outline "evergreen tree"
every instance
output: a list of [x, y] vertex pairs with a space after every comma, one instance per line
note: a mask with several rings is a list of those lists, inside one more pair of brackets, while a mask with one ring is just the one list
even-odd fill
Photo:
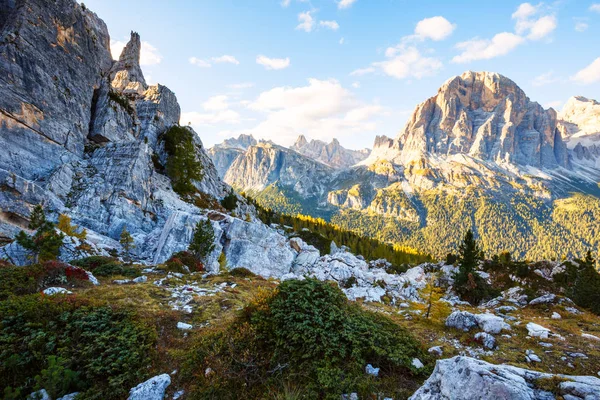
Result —
[[30, 216], [30, 220], [28, 228], [36, 232], [31, 236], [22, 231], [17, 234], [16, 240], [19, 245], [33, 253], [34, 262], [42, 262], [57, 259], [60, 254], [60, 248], [62, 247], [64, 234], [56, 232], [55, 226], [52, 222], [47, 221], [43, 207], [37, 204], [34, 208]]
[[198, 259], [201, 260], [205, 258], [214, 248], [214, 239], [215, 241], [214, 231], [210, 220], [200, 220], [197, 224], [194, 233], [192, 241], [189, 246], [189, 251], [193, 252]]
[[122, 246], [125, 252], [125, 256], [128, 260], [130, 256], [130, 251], [135, 247], [133, 238], [126, 228], [126, 226], [124, 226], [120, 236], [120, 243]]
[[588, 251], [585, 258], [582, 260], [578, 260], [579, 266], [576, 279], [571, 291], [570, 296], [575, 303], [581, 307], [590, 309], [594, 313], [600, 313], [600, 275], [595, 268], [595, 261], [590, 250]]
[[222, 201], [221, 200], [221, 204], [226, 210], [230, 211], [233, 211], [237, 206], [238, 200], [236, 195], [232, 189], [228, 195], [224, 197]]
[[477, 304], [489, 295], [490, 289], [486, 281], [478, 275], [476, 269], [483, 257], [479, 246], [477, 242], [474, 238], [473, 232], [469, 229], [465, 235], [464, 239], [459, 248], [459, 255], [458, 259], [459, 265], [459, 271], [454, 276], [454, 286], [455, 290], [462, 300], [468, 301], [473, 304]]

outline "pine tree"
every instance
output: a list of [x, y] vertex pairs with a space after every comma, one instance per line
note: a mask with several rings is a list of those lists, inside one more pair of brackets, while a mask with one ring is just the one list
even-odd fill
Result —
[[120, 236], [120, 243], [122, 246], [125, 252], [125, 256], [128, 260], [130, 256], [130, 251], [136, 246], [132, 243], [134, 243], [134, 239], [128, 231], [126, 226], [124, 226]]
[[47, 221], [43, 207], [40, 204], [34, 207], [30, 216], [29, 229], [35, 230], [35, 233], [31, 236], [22, 231], [17, 234], [16, 240], [19, 245], [33, 253], [34, 262], [43, 262], [59, 258], [61, 248], [63, 244], [64, 234], [56, 232], [54, 223]]
[[459, 271], [454, 276], [454, 287], [456, 292], [463, 300], [468, 301], [473, 304], [478, 303], [488, 295], [490, 290], [489, 285], [477, 274], [476, 270], [482, 258], [482, 253], [478, 244], [474, 237], [473, 232], [469, 229], [465, 235], [463, 242], [459, 248], [459, 255], [458, 259], [459, 267]]
[[576, 279], [570, 294], [573, 301], [581, 307], [590, 309], [595, 313], [600, 313], [600, 275], [595, 268], [595, 261], [590, 250], [588, 251], [585, 258], [582, 260], [578, 260], [579, 266]]
[[197, 259], [202, 260], [214, 249], [214, 239], [215, 241], [214, 231], [211, 222], [208, 220], [200, 220], [197, 224], [194, 233], [192, 241], [190, 244], [188, 249], [195, 254]]

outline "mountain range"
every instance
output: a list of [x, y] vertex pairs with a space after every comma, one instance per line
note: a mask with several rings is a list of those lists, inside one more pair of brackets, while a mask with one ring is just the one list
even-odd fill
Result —
[[417, 106], [405, 126], [394, 139], [378, 135], [372, 149], [359, 152], [344, 149], [336, 139], [329, 144], [314, 140], [309, 142], [302, 136], [289, 148], [244, 137], [210, 148], [209, 153], [225, 182], [252, 195], [262, 204], [282, 212], [310, 214], [382, 240], [418, 248], [439, 257], [455, 250], [460, 237], [470, 228], [481, 237], [485, 251], [495, 254], [506, 250], [521, 258], [553, 258], [572, 255], [598, 246], [600, 231], [594, 222], [600, 215], [600, 103], [581, 97], [571, 97], [560, 113], [531, 101], [516, 83], [497, 73], [468, 71], [445, 82], [435, 95]]

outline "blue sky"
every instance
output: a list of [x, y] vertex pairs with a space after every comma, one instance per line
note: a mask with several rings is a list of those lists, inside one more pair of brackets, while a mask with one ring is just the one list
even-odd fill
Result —
[[395, 137], [417, 104], [434, 95], [444, 81], [467, 70], [499, 72], [515, 81], [531, 98], [545, 106], [559, 109], [570, 96], [581, 95], [600, 100], [600, 5], [598, 1], [574, 0], [540, 3], [525, 3], [517, 1], [299, 0], [85, 0], [86, 4], [108, 24], [115, 54], [128, 38], [131, 30], [139, 31], [143, 42], [142, 66], [148, 81], [166, 85], [176, 93], [182, 108], [182, 124], [191, 123], [206, 145], [210, 146], [232, 136], [246, 133], [290, 145], [299, 134], [327, 141], [336, 136], [344, 146], [351, 148], [371, 147], [375, 136], [381, 134]]

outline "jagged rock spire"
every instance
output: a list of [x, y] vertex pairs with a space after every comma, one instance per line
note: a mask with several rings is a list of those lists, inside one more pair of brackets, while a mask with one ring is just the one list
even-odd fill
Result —
[[132, 31], [130, 40], [124, 48], [119, 58], [115, 63], [111, 71], [111, 83], [114, 88], [128, 94], [136, 93], [141, 94], [145, 91], [147, 87], [142, 70], [140, 66], [141, 46], [141, 40], [138, 33]]

